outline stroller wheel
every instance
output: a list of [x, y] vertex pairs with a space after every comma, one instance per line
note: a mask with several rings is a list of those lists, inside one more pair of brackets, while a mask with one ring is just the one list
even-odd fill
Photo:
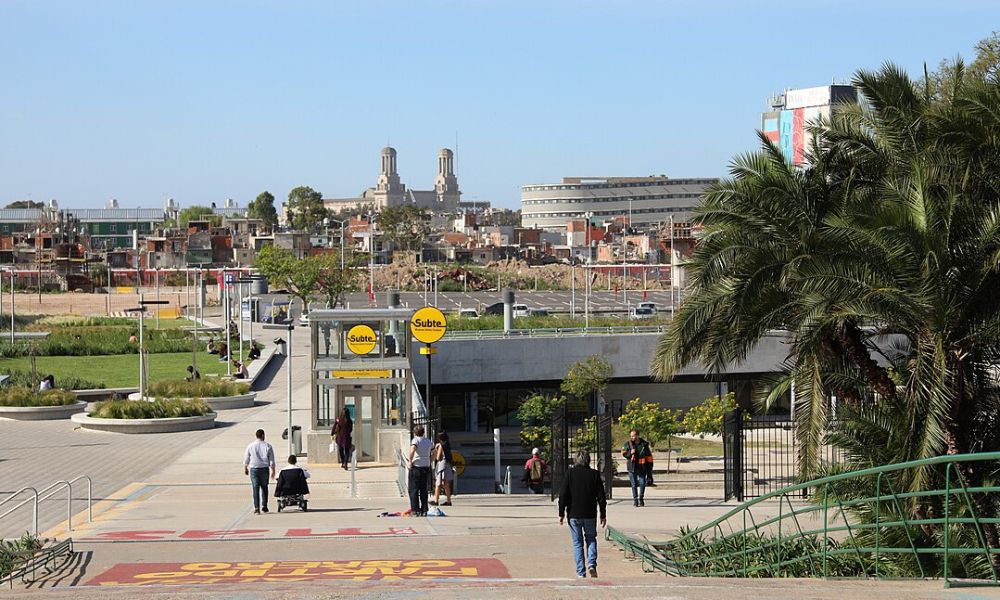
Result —
[[277, 508], [277, 512], [281, 512], [283, 508], [283, 504], [281, 503], [279, 503]]
[[308, 510], [306, 501], [304, 501], [300, 503], [301, 510], [304, 512]]

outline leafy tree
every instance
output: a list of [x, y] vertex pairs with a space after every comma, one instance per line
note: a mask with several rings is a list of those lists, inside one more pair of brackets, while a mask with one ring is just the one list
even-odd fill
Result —
[[270, 192], [264, 191], [248, 204], [248, 213], [251, 218], [258, 218], [264, 221], [267, 227], [272, 229], [277, 226], [278, 220], [278, 215], [274, 203], [275, 198]]
[[213, 208], [204, 206], [192, 206], [181, 210], [178, 216], [179, 226], [185, 229], [190, 221], [202, 221], [206, 220], [211, 221], [213, 225], [221, 225], [222, 216], [214, 214]]
[[619, 425], [628, 430], [635, 429], [650, 445], [655, 447], [658, 443], [676, 433], [679, 427], [677, 412], [669, 409], [661, 408], [659, 404], [651, 402], [643, 402], [638, 398], [634, 398], [627, 403], [619, 420]]
[[303, 307], [307, 307], [310, 297], [316, 292], [321, 275], [320, 263], [311, 257], [301, 260], [296, 259], [291, 251], [271, 245], [261, 249], [255, 260], [255, 267], [266, 277], [272, 286], [287, 289], [291, 295], [299, 299]]
[[391, 242], [396, 249], [413, 251], [421, 249], [424, 240], [430, 233], [429, 222], [430, 216], [427, 210], [413, 205], [405, 205], [394, 207], [389, 207], [382, 210], [377, 217], [378, 228], [384, 239]]
[[316, 230], [322, 224], [323, 218], [327, 217], [327, 212], [322, 201], [322, 194], [307, 186], [300, 186], [291, 190], [288, 195], [288, 203], [287, 218], [293, 229], [308, 231]]
[[44, 203], [30, 200], [21, 200], [19, 201], [15, 201], [10, 203], [5, 206], [6, 209], [40, 209], [44, 208]]
[[326, 308], [334, 308], [344, 303], [344, 298], [347, 293], [358, 290], [358, 273], [352, 260], [345, 261], [345, 267], [341, 269], [341, 257], [337, 254], [319, 254], [309, 259], [317, 263], [319, 273], [317, 284], [317, 288], [320, 294], [325, 298]]
[[560, 387], [562, 391], [579, 398], [587, 398], [596, 393], [601, 394], [606, 388], [613, 373], [613, 368], [608, 360], [600, 356], [592, 355], [585, 360], [575, 363], [570, 369], [567, 375], [562, 382]]
[[717, 395], [711, 397], [700, 404], [688, 410], [683, 419], [683, 427], [688, 434], [696, 434], [703, 438], [706, 435], [721, 435], [723, 431], [723, 426], [725, 414], [736, 409], [736, 401], [734, 392], [730, 392], [721, 397]]
[[1000, 31], [994, 31], [990, 36], [979, 41], [974, 48], [975, 56], [972, 62], [967, 64], [959, 57], [942, 60], [936, 70], [925, 74], [924, 78], [919, 82], [918, 93], [927, 94], [941, 101], [950, 89], [950, 82], [954, 82], [956, 76], [963, 76], [990, 81], [995, 83], [1000, 82]]
[[522, 446], [526, 451], [537, 447], [547, 456], [551, 456], [551, 420], [556, 411], [565, 404], [567, 398], [557, 395], [550, 395], [537, 392], [524, 399], [518, 410], [517, 417], [522, 423], [520, 438]]

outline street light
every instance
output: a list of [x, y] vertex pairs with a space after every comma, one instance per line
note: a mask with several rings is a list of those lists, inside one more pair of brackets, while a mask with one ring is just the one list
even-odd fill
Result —
[[145, 301], [140, 293], [139, 307], [126, 309], [126, 312], [139, 312], [139, 318], [139, 387], [140, 399], [145, 399], [146, 380], [148, 376], [147, 370], [146, 359], [144, 353], [144, 316], [147, 305], [156, 305], [169, 304], [169, 301], [161, 301], [157, 300]]
[[287, 331], [287, 341], [280, 338], [275, 339], [276, 344], [285, 343], [286, 346], [285, 351], [288, 362], [287, 367], [287, 420], [288, 442], [288, 455], [290, 456], [293, 452], [292, 407], [292, 333], [295, 326], [293, 321], [286, 325], [274, 324], [264, 324], [263, 329], [282, 330]]

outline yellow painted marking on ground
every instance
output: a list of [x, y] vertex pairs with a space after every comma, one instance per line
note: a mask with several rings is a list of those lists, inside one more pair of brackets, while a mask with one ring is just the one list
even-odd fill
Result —
[[[73, 515], [74, 532], [90, 528], [100, 521], [109, 519], [124, 511], [124, 505], [142, 499], [146, 495], [127, 501], [124, 500], [147, 484], [135, 482], [127, 485], [114, 493], [107, 499], [99, 501], [93, 505], [93, 524], [87, 521], [88, 512], [86, 508]], [[48, 538], [66, 534], [67, 521], [63, 521], [42, 533], [39, 537]], [[78, 495], [74, 493], [74, 501]]]

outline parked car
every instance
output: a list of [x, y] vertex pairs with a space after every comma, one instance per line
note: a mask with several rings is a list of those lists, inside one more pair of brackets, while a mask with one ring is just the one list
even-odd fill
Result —
[[540, 317], [549, 316], [549, 312], [545, 309], [528, 309], [528, 316], [535, 317]]
[[529, 310], [526, 304], [515, 303], [512, 307], [512, 317], [525, 317], [529, 316]]
[[503, 315], [504, 309], [504, 302], [498, 302], [487, 306], [484, 310], [484, 315]]
[[478, 319], [480, 315], [476, 309], [467, 308], [459, 309], [458, 316], [459, 318]]
[[630, 310], [629, 318], [634, 320], [649, 319], [654, 318], [656, 315], [655, 310], [647, 307], [637, 307]]
[[640, 302], [637, 306], [637, 308], [648, 308], [652, 310], [655, 316], [658, 311], [657, 306], [655, 302], [647, 301], [643, 301], [645, 302]]

